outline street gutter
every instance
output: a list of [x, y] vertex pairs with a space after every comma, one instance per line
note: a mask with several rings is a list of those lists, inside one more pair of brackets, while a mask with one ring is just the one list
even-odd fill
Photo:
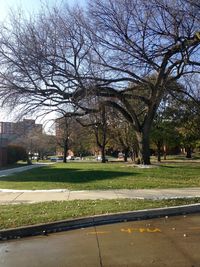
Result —
[[25, 237], [35, 236], [40, 235], [47, 235], [51, 233], [61, 232], [62, 231], [66, 231], [83, 228], [94, 226], [124, 222], [128, 221], [145, 220], [154, 218], [158, 218], [168, 216], [173, 216], [200, 213], [200, 204], [194, 204], [190, 205], [178, 206], [173, 207], [152, 209], [135, 211], [126, 212], [111, 214], [107, 214], [87, 217], [74, 219], [64, 220], [50, 223], [33, 225], [29, 226], [22, 227], [3, 230], [0, 230], [0, 241], [3, 241], [13, 239], [19, 239]]

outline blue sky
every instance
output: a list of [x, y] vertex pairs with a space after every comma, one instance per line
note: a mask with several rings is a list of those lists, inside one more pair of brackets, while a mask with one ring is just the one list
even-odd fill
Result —
[[24, 11], [30, 13], [37, 12], [43, 4], [47, 3], [49, 5], [53, 5], [57, 3], [66, 2], [71, 5], [72, 4], [78, 3], [81, 4], [85, 2], [85, 0], [43, 0], [0, 0], [0, 20], [6, 20], [4, 19], [8, 16], [10, 8], [11, 9], [16, 9], [20, 7]]

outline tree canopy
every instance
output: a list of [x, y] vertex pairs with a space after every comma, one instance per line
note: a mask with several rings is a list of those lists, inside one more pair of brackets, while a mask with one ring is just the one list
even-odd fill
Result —
[[[46, 9], [36, 16], [29, 19], [17, 16], [12, 16], [8, 25], [2, 25], [0, 33], [0, 96], [4, 103], [23, 105], [25, 111], [30, 112], [39, 107], [48, 107], [52, 110], [61, 110], [64, 114], [82, 116], [91, 112], [96, 112], [95, 99], [118, 110], [131, 125], [136, 133], [139, 149], [139, 155], [143, 164], [150, 164], [149, 141], [149, 135], [152, 123], [162, 99], [168, 94], [175, 94], [180, 90], [189, 93], [183, 79], [190, 79], [195, 72], [198, 76], [200, 69], [199, 52], [200, 48], [199, 7], [194, 1], [180, 0], [95, 0], [90, 2], [85, 10], [78, 7], [69, 7]], [[183, 87], [174, 87], [173, 83], [179, 79], [184, 85]]]

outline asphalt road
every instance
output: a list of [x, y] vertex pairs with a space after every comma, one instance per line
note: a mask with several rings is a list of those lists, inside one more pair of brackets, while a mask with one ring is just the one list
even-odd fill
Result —
[[200, 214], [193, 215], [170, 217], [139, 221], [120, 223], [69, 231], [51, 235], [27, 238], [11, 241], [0, 242], [0, 267], [76, 267], [78, 266], [97, 267], [101, 266], [106, 267], [123, 267], [127, 266], [142, 267], [156, 267], [166, 266], [175, 267], [200, 267]]

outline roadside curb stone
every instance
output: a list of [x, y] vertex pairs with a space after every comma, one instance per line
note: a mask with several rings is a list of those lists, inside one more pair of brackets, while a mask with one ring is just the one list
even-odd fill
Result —
[[0, 241], [3, 241], [11, 239], [18, 239], [24, 237], [42, 235], [47, 235], [51, 233], [61, 232], [62, 231], [66, 231], [83, 228], [94, 226], [123, 222], [128, 221], [144, 220], [168, 216], [182, 215], [196, 213], [200, 213], [200, 204], [192, 204], [194, 205], [174, 206], [176, 207], [161, 208], [145, 210], [134, 211], [118, 213], [114, 214], [107, 214], [87, 217], [54, 222], [52, 223], [40, 224], [12, 229], [0, 230]]

